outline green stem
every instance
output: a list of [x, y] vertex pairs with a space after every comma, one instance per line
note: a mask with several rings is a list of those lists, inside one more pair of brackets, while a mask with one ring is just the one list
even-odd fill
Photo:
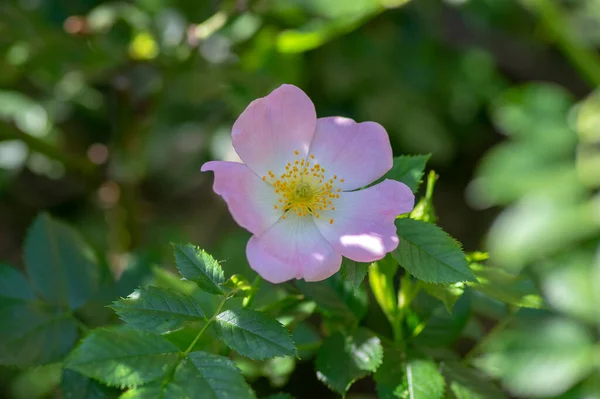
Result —
[[531, 7], [538, 13], [542, 23], [547, 30], [552, 34], [557, 45], [590, 84], [596, 86], [600, 86], [600, 57], [593, 51], [582, 46], [569, 28], [569, 24], [564, 17], [566, 13], [561, 7], [560, 3], [554, 0], [535, 0], [529, 2]]
[[56, 160], [62, 163], [65, 167], [67, 169], [95, 179], [99, 179], [98, 168], [93, 163], [85, 158], [64, 153], [57, 148], [43, 141], [38, 138], [25, 133], [15, 128], [0, 129], [0, 137], [11, 139], [19, 140], [23, 142], [28, 146], [30, 150], [41, 153], [49, 158]]
[[192, 350], [207, 328], [213, 323], [216, 318], [220, 313], [227, 300], [231, 297], [231, 293], [225, 295], [219, 304], [215, 312], [199, 332], [192, 342], [184, 352], [183, 357], [187, 356]]

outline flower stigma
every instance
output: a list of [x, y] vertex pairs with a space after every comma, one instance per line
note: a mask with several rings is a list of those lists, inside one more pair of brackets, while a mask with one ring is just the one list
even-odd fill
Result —
[[[309, 159], [298, 159], [299, 153], [296, 149], [294, 153], [294, 160], [286, 164], [284, 173], [277, 177], [270, 169], [262, 179], [272, 185], [279, 196], [278, 202], [274, 205], [274, 209], [280, 209], [284, 212], [282, 219], [286, 218], [287, 213], [291, 211], [302, 217], [311, 215], [317, 218], [321, 218], [321, 211], [335, 211], [334, 201], [340, 197], [341, 188], [334, 188], [339, 176], [327, 178], [325, 169], [319, 164], [314, 162], [314, 155], [310, 155]], [[328, 223], [333, 224], [335, 219], [330, 218]], [[345, 180], [339, 179], [340, 183]]]

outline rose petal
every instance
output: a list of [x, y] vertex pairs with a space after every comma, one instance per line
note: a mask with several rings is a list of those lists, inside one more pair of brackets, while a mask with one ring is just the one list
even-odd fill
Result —
[[294, 278], [303, 278], [307, 281], [318, 281], [328, 278], [339, 270], [342, 258], [321, 235], [314, 222], [312, 217], [298, 217], [291, 211], [284, 220], [283, 218], [268, 230], [259, 236], [253, 236], [248, 243], [246, 253], [251, 267], [256, 271], [266, 280], [273, 283], [279, 283]]
[[233, 218], [238, 224], [254, 234], [260, 234], [276, 223], [282, 214], [281, 210], [273, 209], [279, 198], [275, 193], [272, 186], [263, 181], [250, 170], [245, 164], [239, 163], [218, 161], [205, 162], [200, 171], [213, 171], [215, 175], [213, 190], [225, 200]]
[[388, 135], [382, 126], [374, 122], [357, 123], [351, 119], [338, 117], [318, 118], [314, 139], [311, 145], [310, 154], [315, 156], [314, 161], [327, 169], [328, 176], [338, 175], [338, 186], [345, 190], [353, 190], [366, 186], [382, 176], [392, 167], [393, 161], [392, 151]]
[[[341, 193], [335, 205], [335, 210], [321, 213], [321, 217], [314, 221], [325, 239], [338, 251], [344, 256], [350, 259], [361, 262], [371, 262], [382, 258], [387, 253], [395, 249], [399, 243], [394, 222], [397, 215], [411, 211], [414, 206], [414, 196], [409, 187], [402, 183], [387, 179], [380, 183], [363, 190]], [[334, 219], [333, 225], [329, 223], [330, 218]]]
[[300, 89], [292, 85], [283, 85], [265, 97], [253, 101], [238, 118], [232, 129], [232, 140], [234, 148], [244, 163], [261, 177], [267, 175], [270, 170], [278, 176], [282, 173], [287, 162], [294, 161], [296, 155], [294, 151], [298, 151], [298, 160], [306, 157], [315, 132], [316, 118], [316, 112], [313, 104], [307, 95]]

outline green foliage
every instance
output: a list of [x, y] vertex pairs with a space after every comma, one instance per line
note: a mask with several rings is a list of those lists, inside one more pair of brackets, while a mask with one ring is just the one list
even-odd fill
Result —
[[440, 366], [441, 371], [447, 380], [448, 387], [456, 399], [505, 399], [506, 395], [488, 378], [484, 375], [476, 370], [468, 368], [455, 361], [444, 361]]
[[259, 312], [248, 309], [237, 309], [235, 310], [228, 310], [218, 315], [215, 321], [214, 327], [220, 339], [232, 349], [247, 357], [260, 360], [278, 356], [296, 356], [296, 349], [290, 335], [289, 331], [278, 322]]
[[375, 372], [382, 362], [383, 358], [383, 350], [379, 337], [364, 329], [360, 328], [346, 336], [340, 333], [332, 334], [323, 344], [317, 353], [316, 366], [318, 378], [333, 390], [345, 396], [346, 392], [355, 381]]
[[439, 399], [443, 398], [445, 389], [445, 382], [439, 370], [439, 366], [430, 359], [408, 359], [403, 367], [404, 373], [402, 382], [393, 393], [400, 398], [421, 399]]
[[220, 286], [225, 280], [223, 270], [217, 261], [210, 255], [203, 250], [190, 244], [184, 245], [175, 245], [174, 248], [176, 261], [178, 269], [183, 277], [198, 284], [200, 288], [210, 293], [217, 294], [222, 294], [223, 290]]
[[61, 308], [77, 309], [87, 301], [95, 291], [98, 283], [98, 268], [93, 255], [80, 236], [66, 225], [51, 218], [45, 214], [38, 216], [30, 228], [25, 242], [24, 255], [26, 268], [34, 290], [39, 293], [42, 299]]
[[67, 360], [67, 367], [89, 377], [99, 380], [111, 386], [122, 387], [133, 387], [164, 378], [168, 373], [178, 362], [179, 356], [177, 348], [163, 337], [154, 334], [123, 328], [113, 328], [111, 329], [97, 329], [90, 333], [72, 353]]
[[416, 356], [412, 353], [407, 353], [397, 347], [391, 346], [385, 348], [383, 362], [377, 371], [374, 376], [377, 386], [377, 391], [381, 399], [440, 399], [444, 397], [446, 387], [444, 378], [440, 372], [441, 367], [430, 359], [420, 357]]
[[41, 365], [60, 361], [72, 348], [79, 336], [78, 329], [82, 324], [70, 310], [81, 308], [96, 293], [99, 268], [88, 247], [77, 233], [69, 227], [44, 214], [36, 218], [27, 236], [24, 253], [29, 280], [15, 269], [7, 265], [0, 265], [0, 349], [0, 364], [22, 367]]
[[334, 275], [327, 280], [315, 283], [309, 283], [302, 281], [297, 281], [296, 284], [299, 290], [309, 298], [316, 302], [319, 310], [325, 316], [346, 325], [356, 325], [365, 314], [367, 309], [367, 299], [366, 294], [362, 289], [354, 290], [352, 281], [344, 281], [338, 275]]
[[204, 313], [197, 300], [192, 297], [173, 290], [164, 289], [153, 287], [147, 287], [134, 291], [127, 299], [122, 299], [113, 303], [112, 307], [121, 318], [124, 321], [131, 327], [158, 333], [163, 333], [175, 330], [181, 328], [186, 322], [193, 321], [199, 321], [205, 319]]
[[581, 380], [594, 369], [595, 353], [596, 348], [589, 333], [582, 325], [563, 319], [547, 319], [530, 326], [523, 326], [517, 329], [500, 333], [489, 343], [485, 353], [476, 363], [491, 375], [502, 379], [507, 388], [516, 395], [529, 396], [550, 396], [562, 394], [573, 385]]
[[369, 265], [368, 263], [356, 262], [346, 258], [344, 258], [341, 266], [340, 273], [343, 280], [351, 282], [351, 286], [356, 290], [360, 287], [367, 273]]
[[433, 283], [453, 283], [467, 281], [473, 281], [475, 278], [469, 268], [464, 254], [461, 249], [460, 244], [435, 225], [406, 218], [396, 220], [396, 224], [400, 241], [398, 248], [392, 254], [395, 260], [410, 273], [419, 279]]
[[121, 394], [119, 390], [105, 386], [96, 381], [89, 378], [69, 369], [65, 369], [62, 376], [61, 387], [62, 397], [65, 399], [102, 399], [117, 398]]
[[422, 177], [424, 173], [425, 167], [431, 155], [418, 155], [414, 156], [403, 155], [394, 158], [392, 168], [379, 180], [388, 179], [399, 181], [405, 184], [415, 193], [416, 193], [422, 181]]

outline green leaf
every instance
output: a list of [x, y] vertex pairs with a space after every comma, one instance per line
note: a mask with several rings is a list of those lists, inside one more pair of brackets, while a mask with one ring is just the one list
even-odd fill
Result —
[[139, 331], [122, 328], [106, 328], [93, 330], [72, 353], [67, 360], [66, 367], [92, 378], [99, 380], [111, 386], [128, 387], [133, 387], [163, 378], [169, 372], [179, 359], [178, 349], [162, 336]]
[[18, 300], [33, 300], [35, 296], [25, 276], [15, 268], [6, 264], [0, 264], [0, 300], [4, 301], [9, 299]]
[[205, 319], [204, 313], [196, 300], [192, 297], [173, 290], [154, 287], [151, 286], [134, 291], [128, 298], [115, 301], [111, 307], [116, 311], [120, 318], [133, 328], [159, 333], [163, 333], [182, 328], [187, 321], [196, 321]]
[[47, 304], [35, 301], [12, 300], [3, 298], [0, 304], [0, 364], [23, 367], [40, 365], [59, 361], [68, 353], [78, 338], [77, 326], [74, 320], [70, 315]]
[[179, 399], [185, 397], [185, 396], [180, 387], [172, 383], [162, 384], [164, 383], [153, 383], [129, 390], [119, 397], [119, 399], [154, 399], [158, 398], [163, 399]]
[[425, 167], [430, 155], [422, 155], [412, 156], [404, 155], [402, 156], [394, 157], [392, 167], [381, 179], [376, 182], [377, 183], [385, 179], [390, 179], [402, 182], [408, 186], [414, 193], [416, 193], [421, 182]]
[[462, 283], [447, 284], [441, 285], [442, 284], [423, 283], [422, 287], [427, 293], [440, 300], [444, 305], [447, 311], [451, 313], [455, 303], [462, 296], [464, 292], [464, 284]]
[[247, 357], [260, 360], [270, 358], [277, 356], [296, 356], [297, 353], [289, 331], [277, 321], [260, 312], [248, 309], [237, 309], [225, 311], [219, 314], [215, 320], [214, 327], [219, 338], [230, 348]]
[[428, 347], [438, 347], [451, 344], [460, 337], [461, 334], [466, 327], [471, 314], [471, 299], [468, 293], [460, 297], [457, 301], [453, 309], [452, 314], [448, 312], [445, 306], [434, 300], [436, 304], [433, 308], [428, 308], [424, 310], [421, 304], [422, 296], [419, 296], [416, 301], [413, 301], [413, 307], [422, 318], [421, 323], [425, 325], [424, 329], [420, 333], [414, 340], [417, 344]]
[[293, 399], [295, 398], [291, 395], [287, 393], [277, 393], [264, 398], [265, 399]]
[[395, 389], [394, 394], [397, 398], [424, 399], [442, 399], [445, 391], [445, 381], [439, 370], [439, 366], [433, 361], [428, 359], [417, 358], [409, 359], [403, 366], [403, 379], [401, 384]]
[[255, 399], [255, 395], [242, 376], [240, 372], [232, 361], [224, 357], [204, 352], [192, 352], [178, 365], [172, 379], [165, 384], [154, 383], [128, 391], [120, 399], [150, 399], [161, 398], [165, 399], [194, 398], [227, 399]]
[[476, 280], [469, 268], [464, 254], [458, 242], [451, 237], [438, 227], [432, 224], [406, 218], [395, 221], [400, 242], [397, 248], [391, 254], [397, 262], [415, 277], [426, 282], [437, 283], [452, 283]]
[[347, 326], [357, 325], [359, 321], [363, 318], [367, 310], [367, 294], [361, 287], [357, 290], [353, 289], [351, 281], [345, 281], [337, 274], [323, 281], [309, 283], [302, 280], [297, 281], [296, 285], [301, 292], [317, 303], [319, 311], [329, 318], [338, 321]]
[[79, 234], [68, 226], [51, 218], [45, 213], [36, 218], [29, 230], [24, 246], [24, 260], [27, 271], [35, 291], [47, 302], [62, 308], [76, 309], [82, 306], [96, 291], [98, 280], [98, 267], [92, 252]]
[[218, 262], [210, 255], [203, 250], [191, 244], [175, 245], [174, 248], [177, 267], [183, 277], [188, 280], [196, 282], [201, 289], [214, 294], [222, 294], [223, 291], [219, 285], [225, 281], [224, 273]]
[[441, 365], [442, 373], [448, 381], [449, 388], [457, 399], [505, 399], [506, 395], [488, 378], [484, 375], [476, 370], [467, 368], [463, 366], [457, 361], [444, 361]]
[[530, 278], [524, 275], [519, 275], [511, 274], [500, 268], [487, 266], [476, 263], [472, 263], [470, 267], [478, 281], [468, 283], [469, 287], [497, 300], [514, 306], [530, 308], [543, 308], [544, 302], [538, 290], [535, 282]]
[[195, 398], [204, 397], [209, 397], [217, 399], [226, 399], [228, 398], [251, 399], [256, 397], [233, 362], [225, 357], [204, 352], [193, 352], [180, 364], [176, 371], [174, 378], [173, 383], [182, 387], [183, 392], [189, 397]]
[[518, 329], [506, 330], [495, 335], [484, 348], [484, 355], [476, 360], [476, 364], [490, 375], [501, 379], [505, 387], [516, 396], [555, 396], [564, 393], [589, 373], [594, 367], [596, 346], [586, 327], [569, 320], [555, 318], [520, 326]]
[[351, 287], [355, 290], [359, 289], [367, 273], [369, 263], [356, 262], [350, 259], [344, 258], [341, 267], [340, 272], [343, 280], [351, 283]]
[[355, 381], [368, 375], [377, 370], [383, 360], [383, 349], [379, 338], [367, 330], [359, 328], [351, 336], [344, 336], [340, 333], [335, 333], [326, 339], [318, 352], [316, 361], [317, 377], [335, 392], [344, 395]]
[[104, 385], [72, 370], [65, 369], [63, 373], [61, 385], [62, 399], [104, 399], [117, 398], [121, 394], [119, 390]]
[[374, 379], [376, 383], [376, 388], [379, 399], [399, 399], [395, 394], [397, 387], [402, 383], [405, 372], [404, 368], [402, 367], [405, 362], [405, 352], [401, 348], [393, 346], [386, 346], [384, 349], [383, 362], [374, 374]]

